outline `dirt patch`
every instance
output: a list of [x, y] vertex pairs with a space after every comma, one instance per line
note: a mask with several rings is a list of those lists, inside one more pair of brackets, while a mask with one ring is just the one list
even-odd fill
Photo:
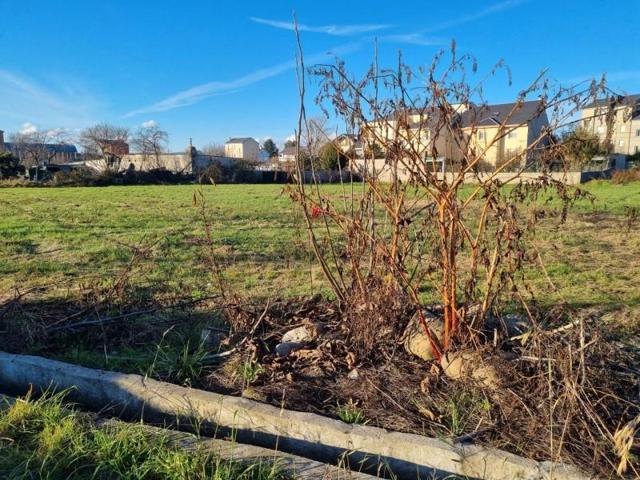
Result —
[[[603, 473], [612, 471], [618, 463], [610, 438], [618, 427], [638, 416], [638, 379], [639, 351], [629, 345], [616, 342], [602, 326], [599, 317], [571, 318], [557, 311], [531, 330], [512, 339], [491, 340], [475, 349], [470, 375], [446, 375], [439, 363], [423, 361], [407, 353], [400, 342], [393, 342], [373, 355], [362, 357], [355, 353], [357, 346], [350, 343], [339, 308], [316, 297], [312, 300], [279, 303], [256, 318], [263, 318], [253, 336], [219, 367], [202, 379], [202, 386], [211, 390], [245, 396], [289, 409], [309, 411], [348, 421], [354, 420], [393, 430], [479, 442], [539, 460], [553, 460], [572, 463], [588, 470]], [[284, 356], [276, 355], [276, 347], [286, 332], [307, 324], [317, 325], [320, 333], [302, 347]], [[488, 383], [477, 371], [491, 370], [493, 381]], [[409, 322], [410, 314], [402, 321]]]
[[[33, 302], [28, 296], [6, 300], [0, 308], [0, 348], [19, 353], [35, 353], [102, 368], [148, 374], [161, 380], [196, 386], [220, 393], [243, 396], [288, 409], [317, 413], [352, 423], [365, 423], [391, 430], [477, 442], [538, 460], [551, 460], [574, 464], [586, 470], [608, 475], [619, 462], [611, 439], [616, 430], [640, 414], [638, 398], [640, 354], [637, 343], [628, 339], [640, 330], [635, 309], [603, 314], [594, 309], [580, 314], [558, 310], [543, 313], [531, 329], [509, 338], [498, 331], [486, 332], [485, 341], [472, 347], [475, 357], [497, 374], [498, 389], [471, 375], [447, 376], [439, 362], [422, 360], [407, 352], [401, 335], [415, 312], [397, 309], [396, 331], [381, 331], [373, 339], [376, 348], [368, 351], [352, 339], [346, 312], [320, 297], [295, 299], [234, 306], [245, 314], [246, 330], [227, 336], [215, 302], [203, 300], [165, 310], [163, 305], [146, 305], [149, 313], [126, 316], [143, 310], [141, 305], [131, 312], [131, 305], [111, 306], [96, 315], [106, 321], [64, 329], [59, 327], [95, 320], [96, 311], [86, 312], [92, 302]], [[291, 337], [300, 344], [283, 355], [278, 353], [277, 346]], [[86, 356], [68, 357], [70, 347], [81, 344]], [[286, 335], [302, 326], [309, 336]], [[202, 336], [203, 325], [222, 335]], [[631, 449], [631, 466], [637, 453], [637, 445]], [[434, 307], [430, 312], [436, 319], [442, 310]], [[106, 357], [110, 363], [96, 363]]]

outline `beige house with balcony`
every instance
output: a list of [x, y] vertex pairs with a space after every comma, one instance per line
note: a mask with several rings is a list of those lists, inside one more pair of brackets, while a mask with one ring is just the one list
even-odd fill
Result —
[[[446, 160], [454, 163], [462, 158], [466, 142], [472, 142], [477, 154], [483, 156], [483, 166], [487, 169], [494, 169], [537, 144], [546, 144], [549, 140], [544, 132], [549, 125], [548, 117], [540, 100], [526, 102], [485, 105], [452, 105], [456, 113], [451, 121], [459, 123], [452, 129], [433, 118], [429, 118], [428, 113], [414, 110], [400, 112], [383, 120], [367, 123], [361, 131], [366, 146], [376, 142], [386, 144], [397, 142], [403, 149], [410, 148], [419, 156], [427, 160], [431, 158], [434, 150], [437, 154], [437, 163]], [[529, 159], [522, 158], [518, 165]], [[457, 134], [461, 137], [456, 139], [452, 136]], [[530, 158], [531, 152], [526, 153]]]
[[[602, 142], [607, 142], [612, 154], [630, 155], [640, 152], [640, 94], [637, 94], [595, 101], [581, 111], [582, 127], [597, 135]], [[612, 110], [613, 116], [609, 132], [607, 113]]]
[[239, 137], [229, 139], [225, 144], [224, 148], [226, 157], [241, 159], [253, 162], [256, 162], [260, 160], [260, 145], [253, 137]]
[[463, 132], [469, 136], [475, 147], [477, 154], [482, 154], [484, 166], [491, 168], [497, 168], [526, 151], [528, 156], [514, 162], [520, 165], [531, 158], [533, 148], [538, 145], [546, 145], [549, 141], [545, 132], [549, 125], [547, 114], [540, 100], [517, 103], [509, 103], [478, 106], [473, 106], [465, 111], [462, 115], [462, 122]]
[[279, 153], [278, 158], [279, 162], [293, 164], [296, 162], [297, 148], [298, 147], [289, 145], [284, 147]]

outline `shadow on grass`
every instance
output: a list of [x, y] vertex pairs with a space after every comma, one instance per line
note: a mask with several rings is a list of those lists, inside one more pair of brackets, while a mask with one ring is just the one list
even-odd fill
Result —
[[150, 289], [137, 289], [130, 295], [136, 302], [112, 303], [102, 303], [94, 298], [80, 299], [55, 298], [43, 299], [27, 295], [10, 299], [0, 304], [0, 350], [13, 353], [40, 355], [93, 368], [111, 369], [129, 373], [148, 373], [159, 353], [176, 356], [185, 345], [199, 346], [203, 329], [209, 328], [226, 329], [225, 322], [219, 308], [210, 297], [203, 296], [185, 299], [163, 301], [154, 300]]

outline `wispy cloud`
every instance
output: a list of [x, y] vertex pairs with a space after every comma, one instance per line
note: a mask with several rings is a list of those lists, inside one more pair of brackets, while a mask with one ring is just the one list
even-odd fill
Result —
[[443, 22], [423, 30], [423, 32], [427, 33], [440, 31], [448, 29], [452, 27], [459, 26], [488, 16], [520, 5], [525, 3], [530, 0], [508, 0], [496, 3], [476, 12], [462, 15]]
[[62, 89], [55, 89], [45, 86], [34, 80], [7, 70], [0, 70], [0, 97], [2, 101], [3, 113], [18, 120], [53, 125], [80, 125], [92, 117], [91, 113], [97, 104], [94, 98], [87, 94], [71, 93]]
[[[260, 69], [238, 78], [227, 81], [213, 81], [198, 85], [177, 93], [148, 106], [133, 110], [125, 114], [124, 119], [138, 115], [166, 111], [195, 104], [213, 96], [232, 93], [242, 88], [281, 74], [294, 69], [296, 65], [295, 60], [291, 60]], [[309, 56], [305, 61], [309, 64], [316, 63], [331, 55], [345, 55], [358, 49], [363, 45], [359, 42], [341, 46], [324, 53]]]
[[154, 120], [149, 120], [141, 123], [141, 127], [146, 128], [154, 128], [158, 126], [158, 122], [157, 122]]
[[203, 100], [212, 96], [231, 93], [241, 88], [277, 75], [286, 71], [293, 69], [295, 65], [295, 61], [290, 61], [260, 69], [242, 77], [228, 81], [214, 81], [198, 85], [177, 93], [157, 102], [145, 107], [128, 112], [123, 116], [126, 118], [142, 114], [166, 111], [195, 104]]
[[[380, 37], [381, 42], [410, 44], [424, 46], [441, 45], [446, 42], [441, 39], [425, 35], [426, 34], [445, 30], [468, 23], [517, 6], [525, 3], [530, 0], [504, 0], [476, 12], [464, 14], [416, 32], [387, 34]], [[354, 35], [373, 32], [394, 27], [392, 24], [359, 24], [314, 26], [298, 23], [298, 31], [322, 33], [339, 36]], [[254, 22], [267, 25], [276, 28], [290, 30], [295, 28], [293, 22], [273, 20], [256, 17], [249, 17]]]
[[[376, 31], [392, 27], [392, 25], [386, 24], [360, 24], [338, 25], [334, 24], [321, 26], [314, 26], [298, 23], [297, 27], [299, 31], [308, 32], [321, 33], [338, 36], [343, 36], [354, 35]], [[281, 29], [293, 31], [295, 27], [293, 22], [271, 20], [258, 17], [249, 17], [253, 22], [262, 24]]]
[[442, 39], [430, 37], [428, 37], [418, 32], [413, 33], [385, 35], [379, 38], [381, 42], [401, 43], [425, 46], [441, 45], [445, 43]]
[[445, 40], [429, 35], [432, 33], [445, 30], [457, 26], [472, 22], [495, 13], [511, 8], [529, 1], [530, 0], [507, 0], [492, 5], [482, 10], [473, 13], [465, 14], [460, 16], [432, 26], [422, 30], [408, 33], [387, 34], [380, 37], [380, 42], [399, 43], [426, 46], [443, 45], [447, 43]]

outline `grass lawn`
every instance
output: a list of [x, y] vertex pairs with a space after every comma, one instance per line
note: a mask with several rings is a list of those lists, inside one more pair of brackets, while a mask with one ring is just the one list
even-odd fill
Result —
[[[168, 311], [127, 319], [127, 329], [138, 333], [122, 345], [109, 347], [96, 328], [92, 338], [72, 336], [61, 341], [42, 343], [31, 325], [44, 312], [48, 325], [57, 306], [64, 305], [60, 317], [84, 307], [82, 294], [116, 283], [134, 256], [136, 260], [127, 280], [128, 309], [138, 311], [137, 305], [175, 304], [178, 299], [197, 299], [218, 293], [217, 284], [206, 261], [208, 248], [201, 211], [192, 203], [199, 185], [66, 188], [0, 188], [0, 302], [36, 287], [47, 287], [30, 293], [27, 311], [11, 312], [15, 331], [0, 307], [0, 332], [4, 320], [8, 345], [0, 342], [0, 348], [48, 356], [93, 367], [148, 373], [155, 368], [160, 345], [168, 366], [177, 362], [186, 342], [197, 345], [202, 326], [217, 322], [211, 310]], [[583, 186], [595, 197], [594, 203], [582, 199], [572, 210], [565, 226], [558, 226], [558, 204], [552, 200], [545, 208], [545, 217], [538, 226], [535, 244], [546, 267], [547, 276], [537, 267], [526, 272], [539, 306], [548, 307], [561, 304], [609, 315], [626, 337], [640, 328], [640, 220], [630, 221], [640, 207], [640, 182], [620, 186], [599, 180]], [[309, 251], [303, 220], [281, 185], [209, 185], [202, 187], [215, 250], [222, 261], [226, 281], [244, 300], [261, 302], [267, 299], [330, 292]], [[427, 286], [422, 293], [426, 302], [435, 300], [434, 291]], [[162, 331], [175, 323], [181, 325], [165, 338]], [[134, 254], [135, 248], [149, 248], [144, 256]], [[339, 195], [339, 186], [324, 187]], [[30, 339], [22, 332], [35, 332]]]
[[[132, 258], [133, 247], [153, 245], [150, 255], [140, 261], [135, 270], [137, 287], [148, 294], [158, 296], [197, 296], [210, 291], [212, 279], [203, 260], [205, 254], [203, 221], [197, 208], [193, 206], [193, 196], [198, 186], [169, 186], [0, 189], [0, 296], [7, 295], [16, 287], [23, 291], [34, 286], [55, 286], [54, 294], [64, 294], [69, 288], [117, 276]], [[557, 213], [552, 202], [538, 232], [537, 244], [555, 289], [541, 273], [532, 273], [533, 284], [542, 302], [551, 304], [560, 300], [578, 306], [600, 305], [609, 308], [638, 307], [640, 299], [640, 223], [630, 221], [633, 209], [640, 209], [640, 182], [620, 186], [599, 180], [583, 186], [595, 196], [595, 203], [581, 200], [571, 212], [566, 226], [558, 228]], [[234, 288], [251, 298], [303, 294], [326, 289], [321, 273], [309, 256], [305, 232], [297, 210], [279, 185], [209, 185], [203, 187], [215, 246], [226, 262], [225, 274]]]
[[168, 434], [159, 431], [152, 433], [141, 424], [107, 424], [97, 427], [92, 417], [74, 411], [71, 406], [63, 403], [60, 394], [35, 400], [28, 397], [9, 405], [0, 400], [0, 477], [17, 480], [39, 478], [52, 480], [117, 479], [141, 480], [148, 479], [187, 480], [194, 479], [237, 480], [283, 480], [289, 477], [280, 471], [279, 467], [266, 462], [247, 465], [217, 458], [212, 452], [197, 448], [189, 450], [182, 448]]
[[[0, 189], [0, 233], [0, 292], [6, 293], [15, 286], [25, 289], [35, 285], [58, 285], [77, 284], [116, 274], [131, 260], [133, 246], [156, 244], [139, 280], [159, 293], [197, 294], [206, 289], [211, 280], [202, 261], [203, 222], [198, 210], [193, 205], [193, 196], [196, 186], [148, 186], [142, 187], [67, 188], [55, 189]], [[225, 185], [204, 187], [214, 241], [233, 268], [227, 270], [231, 282], [238, 288], [250, 290], [255, 296], [269, 295], [274, 292], [285, 294], [301, 293], [307, 289], [308, 270], [303, 238], [290, 199], [281, 195], [282, 185]]]

